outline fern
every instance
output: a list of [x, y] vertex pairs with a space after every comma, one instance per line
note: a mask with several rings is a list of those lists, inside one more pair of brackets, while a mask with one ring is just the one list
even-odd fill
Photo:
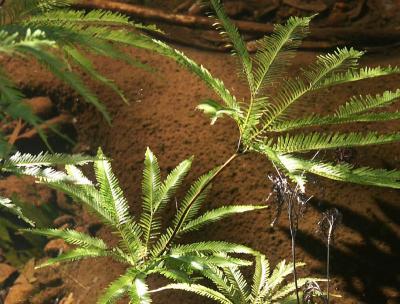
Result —
[[[96, 183], [91, 182], [75, 165], [67, 165], [62, 179], [37, 174], [38, 181], [70, 196], [76, 201], [82, 203], [95, 213], [119, 236], [120, 242], [112, 248], [100, 239], [73, 230], [39, 229], [23, 230], [27, 232], [62, 239], [76, 248], [46, 261], [43, 266], [51, 265], [55, 263], [104, 256], [108, 256], [129, 266], [128, 272], [112, 283], [97, 303], [113, 303], [123, 295], [128, 295], [133, 303], [151, 303], [150, 295], [145, 280], [149, 275], [157, 273], [178, 281], [189, 280], [192, 273], [198, 273], [210, 267], [234, 267], [251, 265], [247, 260], [231, 256], [228, 254], [247, 254], [256, 255], [255, 251], [245, 246], [226, 242], [209, 241], [185, 244], [177, 244], [178, 237], [190, 231], [198, 230], [204, 225], [231, 215], [264, 208], [263, 206], [235, 206], [223, 207], [200, 214], [200, 207], [210, 186], [210, 181], [222, 167], [219, 167], [202, 176], [192, 185], [180, 204], [172, 224], [163, 233], [161, 217], [162, 210], [175, 192], [188, 172], [193, 159], [190, 158], [182, 162], [163, 180], [157, 160], [154, 154], [148, 148], [145, 157], [142, 186], [142, 213], [137, 221], [129, 212], [128, 203], [113, 172], [109, 161], [100, 150], [94, 163]], [[46, 164], [47, 157], [33, 157], [24, 157], [32, 163]]]
[[[216, 288], [207, 287], [201, 284], [180, 283], [170, 284], [152, 291], [153, 292], [158, 292], [166, 290], [182, 290], [192, 292], [215, 301], [222, 304], [252, 304], [269, 303], [273, 304], [286, 303], [293, 298], [295, 290], [294, 283], [283, 284], [287, 276], [292, 273], [292, 264], [288, 264], [284, 261], [280, 262], [271, 273], [269, 264], [264, 255], [256, 255], [256, 261], [253, 279], [250, 285], [237, 266], [219, 268], [213, 267], [209, 267], [203, 271], [203, 275], [207, 278], [214, 284]], [[299, 287], [304, 286], [307, 282], [316, 280], [311, 278], [303, 278], [298, 281]], [[300, 262], [297, 266], [304, 266]]]
[[[241, 155], [250, 152], [260, 153], [264, 155], [304, 190], [306, 181], [306, 172], [337, 180], [362, 184], [396, 188], [400, 187], [397, 171], [366, 168], [356, 168], [348, 164], [335, 165], [319, 160], [306, 160], [296, 155], [310, 151], [392, 143], [400, 140], [398, 133], [382, 134], [373, 131], [365, 133], [325, 133], [318, 131], [311, 133], [298, 133], [294, 135], [287, 132], [318, 126], [357, 123], [382, 122], [400, 119], [399, 111], [376, 111], [399, 101], [399, 90], [385, 92], [377, 95], [355, 96], [341, 106], [333, 113], [323, 116], [311, 113], [304, 116], [293, 118], [304, 96], [310, 93], [337, 85], [382, 76], [400, 73], [400, 67], [391, 67], [359, 68], [359, 59], [365, 54], [352, 48], [338, 48], [332, 53], [318, 56], [314, 63], [291, 76], [285, 73], [286, 67], [290, 65], [302, 40], [308, 35], [311, 17], [292, 17], [283, 25], [276, 25], [273, 34], [258, 41], [258, 50], [255, 56], [251, 57], [246, 50], [245, 44], [233, 22], [228, 19], [219, 0], [211, 0], [210, 3], [219, 19], [217, 22], [233, 47], [235, 56], [239, 59], [241, 72], [245, 75], [249, 88], [249, 96], [247, 102], [239, 103], [219, 79], [215, 78], [204, 67], [200, 66], [180, 52], [171, 48], [156, 40], [143, 39], [130, 43], [134, 46], [154, 51], [173, 59], [198, 76], [217, 93], [223, 102], [208, 99], [202, 102], [197, 108], [205, 112], [211, 119], [213, 125], [217, 119], [228, 116], [233, 119], [237, 125], [240, 133], [236, 154]], [[121, 37], [128, 35], [121, 32]]]

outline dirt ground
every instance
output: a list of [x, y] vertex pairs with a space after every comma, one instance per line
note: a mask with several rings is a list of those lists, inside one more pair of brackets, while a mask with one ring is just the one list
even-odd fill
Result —
[[[164, 176], [178, 163], [191, 155], [195, 156], [193, 168], [183, 188], [199, 175], [224, 162], [235, 150], [238, 133], [230, 120], [220, 120], [211, 127], [208, 119], [194, 108], [201, 99], [213, 96], [212, 92], [198, 79], [170, 60], [144, 51], [131, 49], [126, 50], [140, 60], [156, 68], [157, 72], [151, 73], [103, 58], [95, 58], [96, 66], [105, 74], [117, 82], [129, 98], [130, 104], [126, 105], [110, 91], [96, 84], [90, 85], [107, 106], [113, 118], [113, 124], [109, 127], [94, 109], [79, 102], [69, 90], [48, 74], [30, 62], [10, 61], [6, 63], [7, 70], [12, 71], [15, 79], [32, 95], [50, 95], [61, 110], [71, 112], [76, 119], [75, 126], [77, 145], [74, 152], [94, 153], [100, 145], [113, 160], [113, 167], [130, 202], [134, 214], [140, 211], [140, 187], [145, 147], [150, 147], [157, 156]], [[333, 293], [343, 296], [331, 302], [348, 304], [353, 303], [400, 303], [400, 267], [398, 260], [400, 249], [399, 211], [400, 192], [396, 190], [353, 185], [313, 178], [306, 192], [314, 197], [310, 203], [310, 207], [301, 222], [298, 240], [298, 259], [308, 263], [302, 274], [323, 277], [325, 264], [325, 245], [316, 233], [316, 224], [322, 211], [332, 207], [338, 208], [343, 214], [343, 224], [339, 230], [332, 252]], [[251, 246], [266, 254], [273, 265], [282, 259], [290, 259], [290, 246], [287, 221], [283, 216], [275, 228], [269, 228], [274, 215], [273, 205], [269, 209], [237, 216], [209, 226], [205, 231], [191, 236], [194, 240], [227, 240]], [[272, 189], [266, 177], [267, 173], [273, 170], [271, 164], [261, 156], [247, 155], [233, 162], [215, 182], [203, 209], [234, 203], [263, 203]], [[72, 292], [76, 303], [92, 304], [108, 284], [122, 273], [125, 267], [106, 259], [77, 262], [45, 270], [43, 275], [61, 277], [63, 282], [62, 293], [67, 294]], [[304, 109], [310, 112], [325, 113], [336, 106], [343, 103], [351, 96], [368, 92], [372, 94], [399, 87], [400, 75], [387, 77], [345, 85], [316, 94], [304, 100]], [[215, 75], [222, 79], [236, 96], [247, 97], [246, 87], [236, 77], [235, 59], [227, 54], [210, 52], [177, 46], [189, 56], [205, 66]], [[355, 165], [366, 165], [391, 169], [400, 169], [400, 144], [358, 149], [352, 161]], [[367, 55], [362, 64], [371, 65], [400, 65], [399, 49], [389, 49], [385, 52]], [[204, 298], [176, 292], [154, 295], [154, 303], [208, 303]], [[300, 51], [292, 70], [312, 61], [317, 53]], [[365, 129], [379, 128], [381, 132], [399, 130], [399, 122], [369, 124]], [[97, 235], [111, 241], [114, 237], [103, 226]], [[76, 216], [80, 221], [96, 221], [84, 212], [78, 212]], [[171, 204], [166, 212], [166, 218], [173, 214], [175, 206]], [[153, 280], [151, 286], [160, 285], [160, 280]], [[319, 156], [327, 159], [332, 158], [331, 153]]]

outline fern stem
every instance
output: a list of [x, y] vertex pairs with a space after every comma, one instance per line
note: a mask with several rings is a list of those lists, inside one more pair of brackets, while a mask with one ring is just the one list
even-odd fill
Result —
[[211, 183], [234, 159], [241, 155], [242, 154], [236, 153], [234, 153], [230, 158], [225, 161], [225, 163], [220, 166], [214, 173], [210, 178], [207, 183], [205, 183], [201, 189], [196, 194], [191, 200], [184, 211], [179, 221], [173, 231], [170, 237], [166, 243], [163, 249], [161, 250], [157, 256], [160, 256], [165, 253], [169, 246], [172, 242], [181, 228], [183, 224], [184, 220], [194, 203], [201, 194]]
[[331, 303], [330, 302], [330, 245], [332, 229], [333, 226], [331, 225], [329, 229], [327, 241], [327, 262], [326, 267], [327, 285], [327, 292], [326, 290], [327, 296], [327, 304]]
[[295, 290], [297, 302], [297, 304], [301, 304], [300, 303], [299, 293], [297, 276], [296, 259], [296, 246], [295, 241], [297, 229], [297, 227], [294, 227], [293, 210], [293, 203], [291, 198], [289, 198], [288, 207], [289, 227], [290, 227], [291, 241], [292, 260], [293, 268], [293, 274], [295, 286]]

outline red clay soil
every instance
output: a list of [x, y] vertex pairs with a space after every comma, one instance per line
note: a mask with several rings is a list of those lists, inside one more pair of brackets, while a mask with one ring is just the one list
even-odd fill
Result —
[[[215, 96], [200, 80], [170, 60], [147, 52], [130, 49], [128, 51], [139, 59], [157, 68], [157, 72], [151, 73], [103, 58], [96, 58], [96, 64], [100, 70], [113, 79], [123, 88], [131, 102], [127, 106], [110, 91], [96, 84], [91, 85], [113, 115], [113, 123], [110, 127], [93, 108], [71, 102], [71, 92], [50, 76], [29, 62], [7, 62], [7, 70], [12, 71], [15, 79], [33, 93], [50, 95], [58, 98], [62, 108], [72, 111], [75, 116], [78, 145], [75, 150], [94, 153], [100, 145], [113, 160], [113, 167], [130, 202], [134, 214], [140, 211], [141, 194], [140, 189], [145, 147], [150, 147], [158, 157], [164, 175], [183, 159], [195, 154], [193, 169], [183, 188], [187, 187], [193, 179], [225, 161], [235, 150], [238, 133], [234, 125], [229, 120], [221, 119], [212, 127], [208, 119], [195, 109], [200, 99]], [[314, 196], [309, 209], [301, 221], [298, 242], [298, 259], [308, 263], [301, 275], [324, 276], [325, 258], [325, 245], [316, 233], [316, 224], [322, 211], [336, 206], [343, 214], [343, 223], [335, 241], [332, 258], [333, 293], [343, 296], [331, 303], [400, 303], [400, 283], [398, 258], [400, 249], [399, 210], [400, 192], [396, 190], [360, 186], [312, 178], [312, 182], [308, 184], [307, 193]], [[227, 240], [251, 246], [267, 255], [273, 265], [282, 259], [290, 259], [290, 246], [287, 221], [284, 215], [275, 228], [269, 228], [274, 215], [273, 205], [269, 209], [237, 216], [209, 226], [205, 231], [192, 235], [192, 240]], [[217, 179], [203, 209], [237, 203], [264, 204], [272, 186], [265, 176], [274, 169], [265, 158], [257, 155], [246, 155], [234, 161]], [[64, 293], [73, 292], [76, 303], [92, 304], [108, 284], [122, 273], [124, 267], [107, 259], [97, 259], [78, 262], [45, 270], [50, 275], [60, 275], [65, 283]], [[304, 111], [324, 113], [343, 103], [352, 95], [369, 93], [374, 94], [389, 89], [400, 87], [400, 75], [345, 85], [316, 94], [304, 100]], [[213, 74], [223, 79], [235, 95], [243, 97], [247, 96], [246, 88], [236, 76], [235, 58], [227, 54], [207, 52], [177, 46], [190, 57], [209, 68]], [[400, 168], [399, 144], [357, 149], [352, 162], [356, 165], [368, 165], [373, 167]], [[180, 292], [165, 292], [154, 296], [154, 303], [210, 303], [203, 298]], [[400, 65], [399, 49], [385, 53], [369, 55], [362, 63], [371, 65]], [[381, 132], [399, 130], [399, 122], [369, 124], [365, 129], [378, 128]], [[316, 54], [310, 52], [299, 53], [293, 69], [312, 60]], [[107, 229], [101, 228], [97, 235], [113, 242], [113, 237]], [[172, 203], [165, 213], [167, 219], [174, 211], [175, 207]], [[76, 216], [86, 221], [93, 220], [84, 213]], [[159, 285], [161, 280], [153, 280], [150, 287]], [[334, 157], [329, 154], [319, 156], [327, 159]]]

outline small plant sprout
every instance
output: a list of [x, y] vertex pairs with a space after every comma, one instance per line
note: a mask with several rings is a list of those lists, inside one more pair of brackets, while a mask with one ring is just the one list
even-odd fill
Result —
[[318, 229], [327, 244], [327, 255], [326, 260], [327, 258], [326, 266], [327, 288], [326, 292], [327, 302], [329, 304], [330, 298], [330, 246], [335, 236], [335, 233], [340, 225], [342, 220], [342, 215], [338, 209], [334, 208], [326, 211], [322, 214], [322, 218], [318, 223]]
[[323, 293], [319, 285], [316, 281], [308, 281], [304, 284], [303, 289], [303, 303], [308, 304], [314, 304], [315, 302], [315, 298], [319, 298], [321, 297]]

